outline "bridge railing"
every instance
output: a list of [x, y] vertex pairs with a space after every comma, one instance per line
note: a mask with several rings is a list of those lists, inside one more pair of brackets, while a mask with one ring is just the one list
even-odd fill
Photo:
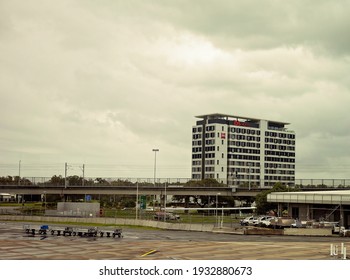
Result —
[[[68, 186], [121, 186], [136, 186], [137, 184], [140, 186], [150, 186], [163, 187], [165, 183], [169, 186], [182, 186], [192, 179], [188, 178], [156, 178], [156, 180], [153, 178], [132, 178], [128, 177], [120, 178], [102, 178], [86, 177], [83, 182], [82, 177], [75, 176], [67, 177], [67, 181], [60, 176], [58, 177], [0, 177], [0, 185], [9, 185], [14, 186], [19, 185], [28, 186], [32, 185], [49, 187]], [[298, 189], [313, 188], [350, 188], [350, 179], [295, 179], [295, 185]], [[252, 183], [251, 187], [261, 188], [262, 184], [256, 186]], [[248, 187], [247, 183], [239, 187]]]
[[186, 178], [156, 178], [156, 181], [152, 178], [83, 178], [74, 176], [72, 177], [67, 177], [67, 180], [61, 177], [52, 178], [50, 177], [27, 177], [11, 179], [5, 178], [7, 180], [0, 180], [0, 185], [8, 185], [14, 186], [16, 185], [29, 186], [33, 185], [38, 186], [52, 187], [65, 186], [107, 186], [136, 186], [137, 184], [140, 186], [153, 186], [160, 187], [166, 184], [170, 186], [172, 185], [177, 186], [182, 186], [192, 179]]
[[296, 179], [295, 181], [295, 185], [301, 189], [306, 188], [349, 188], [350, 186], [350, 179]]

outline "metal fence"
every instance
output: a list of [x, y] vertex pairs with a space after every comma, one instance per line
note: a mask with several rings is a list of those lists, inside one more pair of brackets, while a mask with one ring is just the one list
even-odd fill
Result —
[[297, 179], [296, 178], [295, 183], [296, 186], [305, 187], [332, 188], [337, 188], [350, 187], [350, 179]]
[[86, 178], [71, 176], [73, 177], [62, 178], [54, 179], [54, 180], [50, 177], [32, 177], [14, 178], [16, 179], [6, 177], [0, 178], [0, 185], [27, 185], [58, 186], [99, 186], [99, 185], [124, 186], [130, 185], [131, 186], [135, 186], [138, 184], [142, 186], [164, 185], [166, 183], [169, 185], [183, 185], [192, 179], [186, 178], [156, 178], [154, 181], [154, 178], [132, 178], [128, 177], [122, 178]]
[[55, 210], [33, 209], [29, 209], [25, 211], [20, 207], [16, 208], [0, 207], [0, 215], [24, 216], [58, 217], [92, 218], [96, 217], [107, 218], [154, 221], [177, 223], [181, 223], [209, 225], [217, 226], [221, 225], [227, 227], [235, 227], [239, 226], [239, 221], [251, 213], [243, 213], [236, 211], [238, 213], [231, 213], [231, 211], [224, 211], [224, 209], [218, 209], [218, 211], [203, 211], [198, 213], [197, 211], [189, 211], [173, 212], [178, 215], [178, 219], [167, 219], [159, 218], [155, 219], [155, 214], [159, 211], [146, 211], [142, 210], [137, 212], [133, 209], [124, 210], [118, 209], [104, 209], [103, 213], [91, 216], [90, 213], [82, 211], [68, 211], [62, 212]]

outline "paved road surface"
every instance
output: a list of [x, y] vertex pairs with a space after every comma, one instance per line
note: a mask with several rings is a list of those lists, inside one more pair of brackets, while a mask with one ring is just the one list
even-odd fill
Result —
[[[204, 260], [277, 260], [323, 260], [332, 259], [329, 254], [331, 244], [338, 245], [342, 242], [350, 249], [350, 238], [330, 237], [261, 236], [255, 235], [238, 235], [214, 233], [155, 230], [128, 228], [123, 229], [124, 238], [94, 238], [54, 236], [49, 235], [45, 237], [37, 235], [33, 236], [25, 234], [22, 223], [0, 222], [0, 259], [9, 260], [41, 260], [45, 259], [60, 260], [78, 260], [93, 259], [97, 260], [118, 259], [124, 260], [143, 259], [181, 259]], [[152, 250], [156, 251], [152, 254], [142, 256]], [[40, 227], [37, 223], [36, 228]]]

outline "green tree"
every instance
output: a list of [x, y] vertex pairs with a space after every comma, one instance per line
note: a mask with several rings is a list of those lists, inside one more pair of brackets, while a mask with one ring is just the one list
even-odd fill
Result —
[[111, 182], [112, 187], [113, 186], [132, 186], [135, 184], [133, 183], [128, 180], [123, 180], [119, 179], [115, 181], [114, 181]]
[[226, 185], [217, 181], [218, 180], [207, 178], [209, 179], [197, 180], [191, 180], [184, 184], [184, 187], [226, 187]]
[[61, 175], [58, 175], [60, 176], [55, 175], [54, 176], [53, 175], [49, 181], [50, 184], [56, 185], [60, 185], [60, 186], [64, 185], [64, 177], [63, 179]]
[[12, 176], [8, 176], [6, 177], [0, 177], [0, 183], [2, 184], [6, 184], [4, 185], [9, 184], [13, 184], [14, 182], [14, 178]]
[[[214, 196], [192, 195], [188, 196], [178, 195], [173, 197], [173, 201], [180, 201], [185, 199], [185, 201], [189, 201], [189, 200], [193, 201], [196, 205], [202, 208], [210, 206], [215, 204], [216, 202], [216, 197]], [[191, 180], [184, 184], [184, 187], [193, 187], [191, 188], [200, 187], [208, 187], [206, 188], [215, 187], [226, 187], [226, 185], [217, 181], [218, 180], [207, 178], [209, 179], [199, 180]], [[220, 205], [223, 201], [227, 202], [229, 200], [222, 197], [218, 197], [218, 202]]]
[[67, 177], [68, 182], [69, 186], [78, 186], [82, 185], [82, 182], [83, 178], [79, 176], [75, 175]]
[[121, 203], [121, 206], [127, 208], [134, 208], [136, 205], [135, 200], [131, 199], [127, 199], [125, 201], [124, 199]]
[[265, 214], [269, 211], [271, 210], [275, 210], [277, 208], [277, 204], [275, 203], [273, 203], [267, 202], [267, 195], [273, 192], [284, 192], [288, 191], [288, 187], [284, 185], [283, 185], [279, 182], [272, 187], [274, 188], [264, 191], [261, 192], [257, 195], [256, 196], [255, 201], [257, 209], [257, 213], [260, 214]]

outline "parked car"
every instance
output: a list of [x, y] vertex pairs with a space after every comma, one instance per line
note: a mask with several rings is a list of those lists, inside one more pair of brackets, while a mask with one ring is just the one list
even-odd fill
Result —
[[240, 221], [240, 224], [243, 226], [254, 226], [258, 224], [258, 217], [254, 216], [249, 216], [251, 217], [246, 217], [246, 218]]
[[263, 227], [268, 227], [270, 226], [270, 222], [272, 218], [273, 220], [274, 216], [261, 216], [258, 218], [258, 222], [257, 225]]

